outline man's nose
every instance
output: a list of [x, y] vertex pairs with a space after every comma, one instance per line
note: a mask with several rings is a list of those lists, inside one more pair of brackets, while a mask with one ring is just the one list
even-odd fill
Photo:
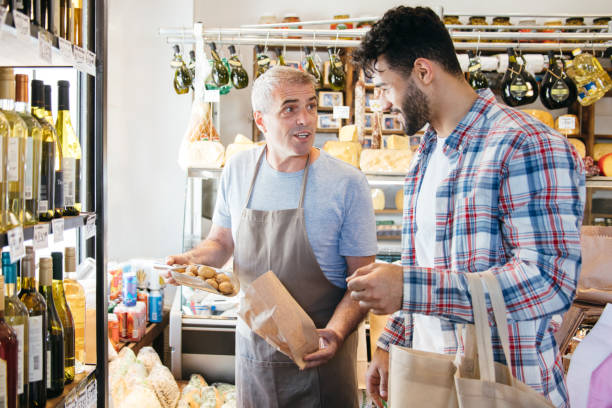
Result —
[[310, 117], [309, 112], [305, 109], [301, 109], [299, 113], [296, 118], [296, 121], [297, 125], [303, 126], [309, 123]]
[[393, 105], [384, 95], [381, 95], [379, 101], [380, 104], [383, 111], [390, 111]]

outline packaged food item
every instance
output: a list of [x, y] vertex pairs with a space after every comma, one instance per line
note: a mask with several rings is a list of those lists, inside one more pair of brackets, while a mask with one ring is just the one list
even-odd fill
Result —
[[160, 323], [162, 320], [163, 298], [161, 293], [160, 288], [157, 270], [153, 270], [150, 283], [150, 293], [148, 297], [148, 305], [146, 313], [148, 317], [148, 321], [155, 323]]
[[201, 100], [195, 100], [192, 106], [191, 116], [189, 124], [180, 146], [179, 153], [179, 166], [184, 170], [191, 167], [200, 167], [220, 168], [223, 163], [225, 150], [222, 144], [219, 142], [220, 138], [213, 122], [213, 111], [212, 104]]
[[162, 408], [175, 408], [180, 397], [180, 392], [177, 384], [172, 374], [168, 368], [160, 364], [153, 367], [147, 379], [153, 388]]
[[135, 272], [131, 270], [131, 265], [126, 265], [123, 269], [123, 301], [124, 305], [128, 306], [132, 306], [136, 305], [137, 299], [137, 280]]
[[141, 302], [136, 302], [136, 305], [131, 307], [124, 304], [118, 305], [115, 309], [115, 314], [117, 317], [119, 324], [120, 341], [140, 341], [144, 334], [146, 327], [146, 321], [145, 312], [146, 306]]
[[150, 374], [154, 367], [158, 365], [163, 365], [156, 351], [152, 347], [146, 346], [148, 347], [144, 347], [138, 352], [137, 359], [138, 360], [143, 363], [148, 373]]
[[330, 140], [324, 143], [323, 150], [331, 155], [352, 165], [359, 168], [359, 163], [360, 155], [362, 150], [360, 144], [356, 142], [347, 142]]
[[376, 189], [371, 189], [371, 194], [373, 205], [374, 210], [383, 210], [385, 207], [385, 197], [384, 192], [380, 189], [374, 188]]
[[122, 292], [122, 288], [123, 272], [121, 268], [109, 271], [110, 277], [110, 299], [113, 300], [120, 298]]
[[115, 349], [120, 339], [119, 328], [119, 322], [116, 314], [112, 313], [108, 313], [108, 335]]
[[268, 12], [264, 12], [260, 17], [258, 21], [258, 24], [274, 24], [279, 22], [278, 18], [273, 14], [275, 13]]
[[[285, 23], [294, 23], [299, 22], [301, 21], [297, 14], [293, 13], [287, 13], [283, 18], [282, 22]], [[300, 25], [296, 26], [290, 26], [292, 27], [287, 26], [281, 27], [283, 28], [300, 29], [304, 28]], [[293, 39], [298, 39], [302, 37], [298, 36], [288, 36], [288, 38]]]

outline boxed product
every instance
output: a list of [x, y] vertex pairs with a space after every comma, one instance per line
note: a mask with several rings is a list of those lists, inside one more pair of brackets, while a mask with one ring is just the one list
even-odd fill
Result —
[[119, 322], [119, 337], [121, 341], [140, 341], [144, 334], [146, 327], [146, 305], [142, 302], [137, 302], [135, 306], [130, 307], [123, 304], [118, 305], [115, 309], [114, 312]]

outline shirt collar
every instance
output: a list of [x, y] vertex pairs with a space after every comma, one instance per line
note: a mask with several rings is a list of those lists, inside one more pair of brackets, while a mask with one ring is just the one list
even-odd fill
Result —
[[[481, 119], [484, 118], [484, 114], [496, 101], [493, 93], [489, 88], [477, 90], [478, 97], [468, 112], [458, 124], [451, 134], [446, 139], [446, 149], [452, 149], [456, 151], [460, 151], [464, 149], [469, 140], [470, 134], [469, 130]], [[423, 152], [425, 153], [430, 150], [437, 140], [437, 133], [430, 124], [423, 137]]]

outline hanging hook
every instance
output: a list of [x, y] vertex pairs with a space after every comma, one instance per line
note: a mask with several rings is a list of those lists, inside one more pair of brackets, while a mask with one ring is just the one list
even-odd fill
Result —
[[337, 46], [339, 38], [339, 31], [336, 35], [336, 37], [334, 45], [334, 54], [337, 54]]
[[316, 33], [313, 33], [313, 55], [316, 51]]
[[268, 43], [270, 35], [270, 33], [268, 30], [266, 37], [266, 39], [264, 45], [264, 54], [267, 54], [268, 50]]
[[476, 56], [479, 57], [480, 55], [479, 51], [479, 47], [481, 40], [481, 35], [479, 31], [478, 33], [476, 49]]
[[563, 58], [563, 53], [560, 40], [560, 37], [558, 37], [558, 43], [560, 55], [561, 61]]

